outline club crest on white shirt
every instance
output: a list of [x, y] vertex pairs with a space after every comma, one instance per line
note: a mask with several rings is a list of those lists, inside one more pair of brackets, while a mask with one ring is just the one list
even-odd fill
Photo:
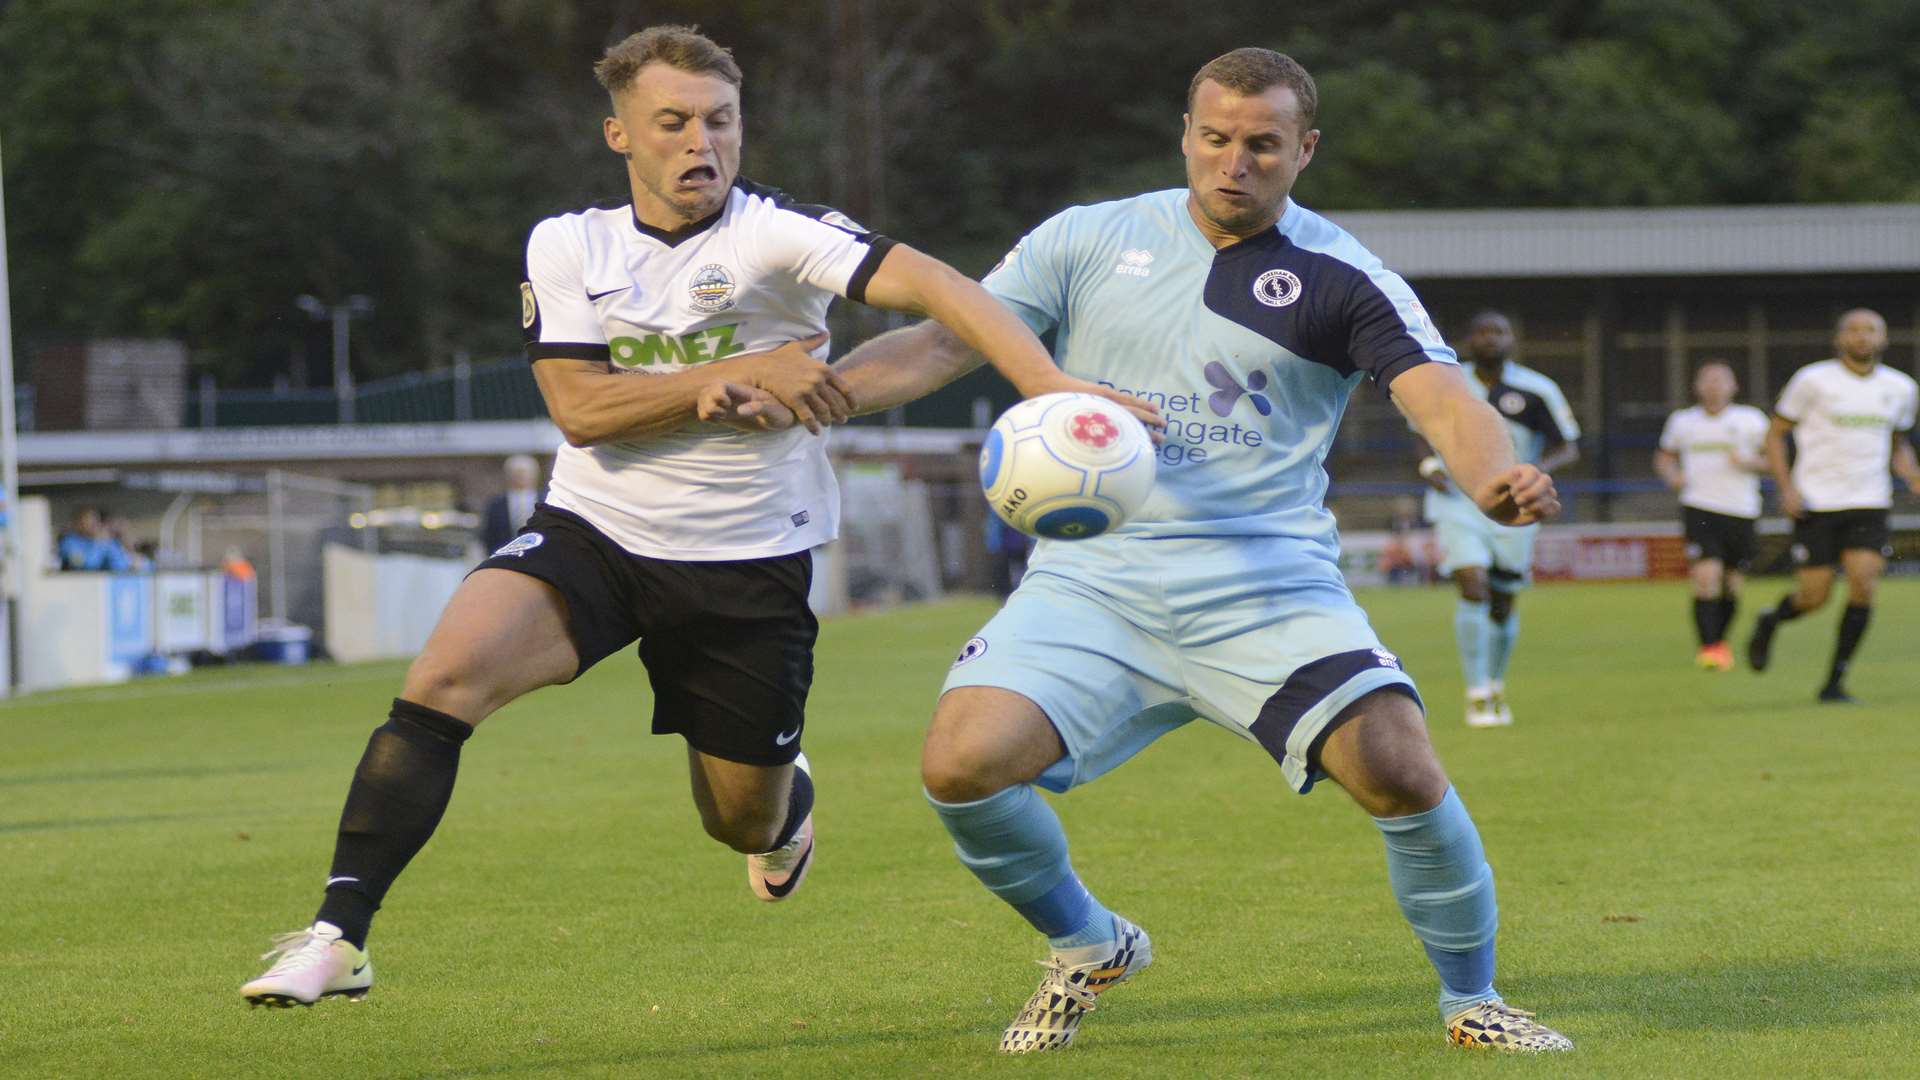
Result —
[[688, 285], [692, 308], [704, 313], [715, 313], [734, 307], [736, 284], [731, 272], [722, 264], [714, 263], [701, 267], [694, 275]]

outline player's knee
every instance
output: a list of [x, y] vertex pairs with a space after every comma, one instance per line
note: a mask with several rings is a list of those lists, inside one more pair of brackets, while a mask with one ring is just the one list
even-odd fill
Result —
[[1476, 578], [1463, 578], [1458, 582], [1460, 598], [1470, 603], [1485, 603], [1489, 601], [1490, 595], [1486, 582], [1482, 579]]
[[1011, 781], [1000, 779], [989, 756], [962, 740], [944, 740], [938, 743], [930, 739], [923, 751], [921, 766], [921, 780], [928, 794], [939, 802], [952, 803], [971, 802], [986, 798], [1011, 785]]
[[491, 699], [482, 681], [469, 665], [429, 652], [417, 657], [409, 667], [403, 684], [402, 697], [477, 725], [499, 705]]

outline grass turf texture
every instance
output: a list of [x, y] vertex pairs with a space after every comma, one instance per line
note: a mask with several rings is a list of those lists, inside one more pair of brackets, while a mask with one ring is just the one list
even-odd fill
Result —
[[[795, 901], [769, 906], [749, 897], [741, 858], [704, 838], [687, 795], [682, 743], [645, 734], [651, 699], [636, 661], [618, 656], [575, 686], [544, 691], [496, 716], [467, 747], [459, 788], [440, 833], [394, 889], [371, 942], [379, 981], [366, 1003], [331, 1000], [307, 1011], [248, 1010], [236, 993], [270, 934], [302, 925], [316, 904], [348, 775], [398, 683], [399, 665], [237, 670], [125, 687], [41, 695], [0, 706], [0, 967], [0, 1073], [9, 1076], [799, 1076], [895, 1075], [1880, 1076], [1907, 1071], [1920, 1018], [1920, 864], [1913, 829], [1920, 582], [1890, 582], [1851, 680], [1861, 708], [1815, 706], [1838, 608], [1783, 628], [1768, 675], [1697, 672], [1682, 587], [1562, 585], [1529, 592], [1511, 690], [1518, 726], [1478, 732], [1462, 727], [1448, 592], [1421, 589], [1362, 597], [1432, 704], [1435, 742], [1480, 826], [1500, 883], [1503, 992], [1577, 1040], [1570, 1057], [1519, 1061], [1445, 1048], [1433, 1010], [1434, 978], [1388, 894], [1378, 833], [1335, 786], [1296, 798], [1260, 749], [1200, 723], [1173, 734], [1117, 773], [1058, 802], [1085, 880], [1154, 935], [1156, 964], [1110, 996], [1067, 1053], [1010, 1061], [992, 1053], [999, 1032], [1040, 976], [1041, 941], [960, 867], [916, 783], [916, 748], [943, 670], [992, 606], [969, 600], [826, 624], [806, 741], [820, 783], [818, 868]], [[1752, 586], [1739, 632], [1782, 585]]]

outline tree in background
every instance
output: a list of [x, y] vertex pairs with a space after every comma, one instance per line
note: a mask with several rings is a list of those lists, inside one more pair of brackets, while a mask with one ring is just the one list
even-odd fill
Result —
[[457, 350], [500, 355], [516, 347], [521, 244], [535, 219], [625, 191], [597, 130], [605, 99], [587, 70], [604, 45], [653, 21], [691, 21], [737, 50], [746, 69], [747, 172], [982, 272], [1028, 227], [1065, 205], [1181, 183], [1175, 139], [1189, 74], [1226, 48], [1255, 43], [1292, 52], [1321, 80], [1324, 141], [1298, 196], [1318, 209], [1871, 201], [1920, 197], [1920, 4], [1867, 0], [1816, 11], [1771, 0], [1636, 0], [1399, 4], [1218, 0], [1202, 18], [1158, 0], [969, 0], [908, 6], [881, 0], [745, 0], [724, 4], [556, 0], [0, 0], [0, 136], [4, 136], [16, 333], [23, 344], [109, 334], [178, 336], [222, 382], [264, 383], [289, 372], [324, 371], [326, 332], [291, 307], [293, 296], [373, 295], [380, 309], [353, 335], [361, 377], [441, 365]]

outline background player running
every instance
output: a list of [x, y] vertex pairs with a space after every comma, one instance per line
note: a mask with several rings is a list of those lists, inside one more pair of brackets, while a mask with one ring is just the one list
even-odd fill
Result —
[[1755, 523], [1762, 507], [1758, 476], [1768, 468], [1763, 456], [1768, 423], [1767, 415], [1755, 407], [1732, 402], [1739, 388], [1732, 369], [1724, 361], [1712, 360], [1699, 367], [1692, 386], [1699, 404], [1671, 413], [1664, 426], [1653, 463], [1658, 474], [1679, 496], [1693, 598], [1693, 616], [1698, 642], [1697, 663], [1706, 670], [1727, 671], [1733, 666], [1732, 650], [1725, 641], [1745, 572], [1756, 551]]
[[[1466, 691], [1466, 723], [1478, 727], [1509, 725], [1514, 719], [1505, 692], [1505, 678], [1521, 626], [1515, 608], [1517, 593], [1529, 584], [1537, 531], [1535, 524], [1512, 525], [1490, 520], [1452, 478], [1442, 457], [1428, 454], [1418, 469], [1430, 486], [1424, 509], [1442, 549], [1441, 573], [1452, 578], [1461, 594], [1453, 622]], [[1476, 315], [1469, 324], [1467, 385], [1505, 418], [1517, 459], [1550, 473], [1577, 460], [1580, 429], [1564, 396], [1552, 379], [1513, 360], [1514, 335], [1508, 317], [1492, 311]]]
[[[1147, 966], [1152, 954], [1146, 931], [1104, 908], [1074, 874], [1062, 825], [1034, 785], [1061, 792], [1110, 772], [1165, 732], [1201, 717], [1267, 749], [1297, 792], [1330, 775], [1373, 817], [1385, 838], [1391, 887], [1440, 976], [1442, 1017], [1455, 1042], [1512, 1049], [1567, 1049], [1569, 1040], [1502, 1003], [1493, 986], [1496, 903], [1475, 827], [1432, 750], [1412, 682], [1377, 639], [1341, 578], [1323, 463], [1350, 390], [1364, 377], [1391, 391], [1448, 462], [1472, 505], [1504, 521], [1525, 524], [1558, 511], [1551, 481], [1535, 465], [1516, 465], [1506, 426], [1468, 385], [1410, 290], [1346, 233], [1287, 198], [1316, 145], [1314, 82], [1294, 60], [1265, 49], [1239, 49], [1207, 64], [1192, 80], [1183, 140], [1189, 187], [1063, 211], [1030, 232], [985, 282], [1035, 330], [1057, 332], [1056, 355], [1064, 371], [1166, 401], [1168, 438], [1156, 491], [1140, 513], [1113, 534], [1075, 544], [1041, 540], [1020, 587], [955, 662], [931, 725], [921, 763], [926, 792], [967, 868], [1050, 940], [1049, 972], [1000, 1042], [1008, 1053], [1064, 1047], [1102, 992]], [[912, 357], [937, 384], [979, 362], [950, 333], [926, 323], [867, 343], [842, 368]], [[1208, 443], [1204, 462], [1179, 451], [1231, 423], [1259, 437]], [[1152, 254], [1150, 275], [1116, 273], [1143, 252]]]
[[[274, 966], [241, 990], [255, 1004], [311, 1004], [325, 994], [364, 995], [374, 976], [363, 945], [371, 920], [392, 883], [433, 832], [450, 800], [462, 745], [482, 719], [533, 689], [569, 681], [636, 639], [656, 695], [653, 730], [686, 738], [694, 802], [711, 837], [747, 854], [751, 889], [766, 901], [789, 896], [811, 866], [813, 787], [800, 746], [817, 624], [808, 606], [811, 547], [835, 538], [840, 507], [819, 426], [846, 419], [858, 402], [858, 379], [842, 380], [805, 350], [825, 347], [824, 316], [834, 296], [935, 317], [984, 354], [1024, 393], [1105, 389], [1063, 376], [1030, 330], [975, 283], [941, 263], [865, 230], [844, 216], [737, 178], [741, 142], [740, 71], [729, 52], [686, 27], [650, 28], [613, 46], [595, 69], [614, 106], [603, 126], [607, 145], [624, 159], [632, 205], [547, 218], [532, 231], [521, 298], [528, 356], [552, 418], [564, 434], [546, 500], [521, 532], [463, 582], [407, 676], [385, 724], [374, 730], [349, 788], [323, 902], [311, 927], [277, 938]], [[768, 420], [727, 408], [735, 401], [777, 405], [804, 425], [768, 435]], [[803, 346], [753, 353], [804, 337]]]
[[[1886, 322], [1877, 312], [1857, 308], [1842, 315], [1835, 326], [1835, 357], [1808, 365], [1796, 372], [1780, 395], [1766, 441], [1767, 457], [1786, 513], [1794, 519], [1795, 590], [1758, 619], [1747, 647], [1753, 669], [1764, 672], [1770, 661], [1773, 637], [1779, 625], [1821, 608], [1830, 596], [1836, 562], [1846, 576], [1848, 595], [1827, 677], [1817, 699], [1828, 704], [1852, 702], [1843, 683], [1852, 657], [1868, 626], [1875, 589], [1890, 553], [1891, 468], [1912, 492], [1920, 493], [1920, 468], [1910, 436], [1920, 395], [1914, 378], [1879, 363], [1887, 342]], [[1796, 453], [1789, 468], [1786, 440], [1792, 434]]]

